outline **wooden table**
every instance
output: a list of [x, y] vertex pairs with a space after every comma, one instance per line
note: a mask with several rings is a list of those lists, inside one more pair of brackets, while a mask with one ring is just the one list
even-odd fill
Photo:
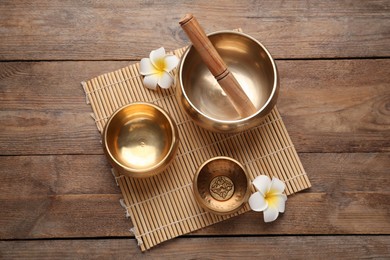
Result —
[[[0, 259], [21, 258], [103, 258], [124, 259], [136, 257], [179, 258], [273, 257], [278, 258], [390, 258], [390, 250], [390, 1], [383, 0], [371, 1], [303, 1], [161, 1], [12, 1], [1, 1], [0, 15]], [[138, 61], [160, 46], [172, 50], [189, 44], [177, 21], [187, 12], [195, 13], [208, 32], [239, 27], [262, 42], [275, 57], [280, 73], [281, 89], [278, 107], [312, 184], [313, 188], [289, 197], [286, 211], [275, 223], [263, 224], [262, 214], [251, 212], [166, 242], [144, 253], [140, 251], [128, 229], [132, 226], [118, 202], [121, 197], [103, 153], [99, 134], [91, 117], [91, 107], [86, 104], [80, 82]]]

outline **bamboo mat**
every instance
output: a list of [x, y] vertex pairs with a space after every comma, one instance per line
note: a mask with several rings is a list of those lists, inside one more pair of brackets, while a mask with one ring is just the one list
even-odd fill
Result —
[[[176, 157], [173, 162], [162, 174], [146, 179], [134, 179], [123, 176], [114, 171], [114, 175], [123, 195], [122, 206], [126, 208], [126, 213], [131, 219], [134, 226], [131, 230], [134, 234], [142, 251], [146, 250], [164, 241], [199, 229], [243, 213], [249, 210], [248, 204], [235, 214], [224, 216], [219, 216], [206, 212], [198, 206], [193, 196], [192, 189], [192, 178], [198, 167], [207, 159], [217, 156], [229, 156], [241, 162], [247, 169], [251, 179], [261, 174], [277, 177], [285, 182], [287, 195], [309, 188], [311, 184], [293, 145], [276, 106], [266, 118], [262, 124], [248, 131], [237, 134], [222, 134], [210, 132], [199, 127], [193, 123], [179, 107], [175, 97], [174, 88], [166, 90], [151, 91], [143, 86], [142, 77], [139, 73], [139, 62], [110, 73], [107, 73], [82, 83], [88, 102], [92, 106], [94, 119], [100, 133], [112, 113], [123, 105], [137, 101], [145, 101], [153, 103], [163, 108], [171, 114], [178, 126], [180, 138], [180, 143]], [[184, 53], [185, 48], [174, 51], [175, 55], [179, 57]]]

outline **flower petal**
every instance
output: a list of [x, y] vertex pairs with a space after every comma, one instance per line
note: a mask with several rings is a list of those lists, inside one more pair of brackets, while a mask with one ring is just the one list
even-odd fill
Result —
[[285, 210], [286, 195], [284, 194], [279, 194], [277, 195], [267, 196], [267, 198], [266, 199], [268, 203], [268, 207], [275, 208], [279, 211], [277, 212], [284, 212]]
[[165, 58], [165, 62], [166, 68], [165, 66], [165, 71], [169, 73], [172, 70], [177, 66], [179, 62], [179, 58], [177, 56], [173, 55], [167, 55]]
[[268, 176], [264, 175], [260, 175], [255, 178], [252, 183], [260, 193], [264, 196], [267, 194], [271, 185], [271, 180]]
[[151, 51], [150, 56], [151, 63], [157, 68], [158, 68], [158, 64], [156, 63], [160, 60], [163, 60], [165, 58], [166, 54], [164, 47], [159, 47], [161, 48]]
[[148, 75], [156, 73], [156, 69], [151, 62], [152, 61], [148, 58], [142, 58], [140, 62], [140, 74], [143, 75]]
[[152, 74], [145, 76], [143, 81], [145, 86], [146, 87], [150, 89], [155, 90], [157, 86], [157, 84], [160, 78], [158, 75], [159, 74]]
[[268, 206], [268, 204], [263, 195], [259, 192], [254, 192], [250, 197], [248, 201], [249, 204], [251, 209], [254, 211], [261, 211], [265, 210]]
[[269, 207], [263, 212], [264, 216], [264, 222], [271, 222], [277, 219], [277, 218], [279, 214], [278, 210], [276, 208], [272, 207]]
[[282, 194], [285, 188], [285, 183], [279, 179], [277, 178], [272, 178], [271, 185], [270, 184], [269, 194]]
[[166, 89], [170, 87], [173, 84], [173, 80], [174, 81], [172, 76], [168, 73], [164, 71], [161, 75], [158, 81], [158, 85], [162, 88]]
[[284, 203], [279, 205], [278, 207], [278, 211], [282, 213], [286, 212], [285, 211], [285, 204], [287, 200], [287, 196], [284, 194], [281, 195], [283, 200], [284, 200]]

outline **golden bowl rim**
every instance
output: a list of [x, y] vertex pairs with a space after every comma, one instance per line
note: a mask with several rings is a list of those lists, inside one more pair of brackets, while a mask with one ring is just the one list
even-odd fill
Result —
[[[153, 176], [158, 174], [162, 172], [170, 163], [174, 158], [178, 148], [179, 139], [177, 126], [173, 118], [169, 114], [169, 113], [159, 106], [149, 102], [134, 102], [125, 105], [119, 108], [111, 115], [109, 119], [106, 123], [103, 130], [103, 147], [107, 157], [108, 157], [112, 164], [113, 168], [119, 168], [118, 170], [122, 173], [128, 176], [141, 178]], [[169, 149], [165, 156], [156, 164], [148, 168], [140, 169], [135, 169], [122, 164], [115, 157], [108, 148], [107, 139], [107, 130], [111, 122], [118, 113], [127, 108], [131, 106], [136, 106], [139, 105], [144, 105], [152, 107], [162, 113], [167, 120], [172, 131], [172, 141]]]
[[264, 105], [253, 114], [249, 116], [235, 120], [224, 120], [213, 118], [199, 110], [191, 101], [187, 95], [185, 91], [183, 86], [182, 75], [183, 66], [187, 56], [191, 49], [194, 48], [192, 44], [187, 47], [181, 58], [180, 63], [178, 69], [179, 86], [183, 96], [185, 97], [185, 99], [195, 111], [211, 121], [223, 124], [231, 124], [242, 123], [251, 119], [255, 117], [264, 111], [272, 101], [273, 97], [277, 95], [278, 87], [278, 72], [277, 67], [275, 61], [272, 56], [268, 50], [263, 44], [253, 37], [245, 33], [236, 31], [224, 30], [217, 31], [207, 34], [208, 37], [219, 34], [233, 34], [242, 36], [247, 38], [253, 41], [257, 44], [264, 50], [272, 65], [272, 69], [274, 73], [274, 79], [272, 89], [272, 91]]
[[[247, 202], [249, 198], [250, 194], [250, 178], [246, 169], [240, 162], [233, 158], [228, 156], [217, 156], [209, 159], [202, 163], [198, 168], [193, 178], [193, 192], [195, 196], [196, 200], [203, 209], [214, 214], [221, 215], [225, 215], [232, 214], [240, 210]], [[216, 160], [220, 160], [221, 159], [228, 160], [233, 162], [239, 166], [242, 170], [247, 180], [247, 187], [245, 195], [242, 200], [240, 204], [235, 208], [231, 209], [227, 211], [217, 211], [207, 206], [204, 202], [199, 193], [198, 185], [196, 185], [199, 174], [203, 167], [209, 163]]]

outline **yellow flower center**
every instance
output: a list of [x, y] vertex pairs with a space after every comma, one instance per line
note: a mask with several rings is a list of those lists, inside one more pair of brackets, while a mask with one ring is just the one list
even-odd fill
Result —
[[277, 196], [274, 196], [276, 195], [268, 192], [265, 196], [265, 200], [267, 201], [270, 206], [275, 206], [277, 202], [277, 198], [278, 200]]
[[166, 59], [161, 58], [159, 60], [158, 58], [155, 62], [156, 69], [156, 73], [160, 75], [164, 72], [167, 66], [165, 60]]

